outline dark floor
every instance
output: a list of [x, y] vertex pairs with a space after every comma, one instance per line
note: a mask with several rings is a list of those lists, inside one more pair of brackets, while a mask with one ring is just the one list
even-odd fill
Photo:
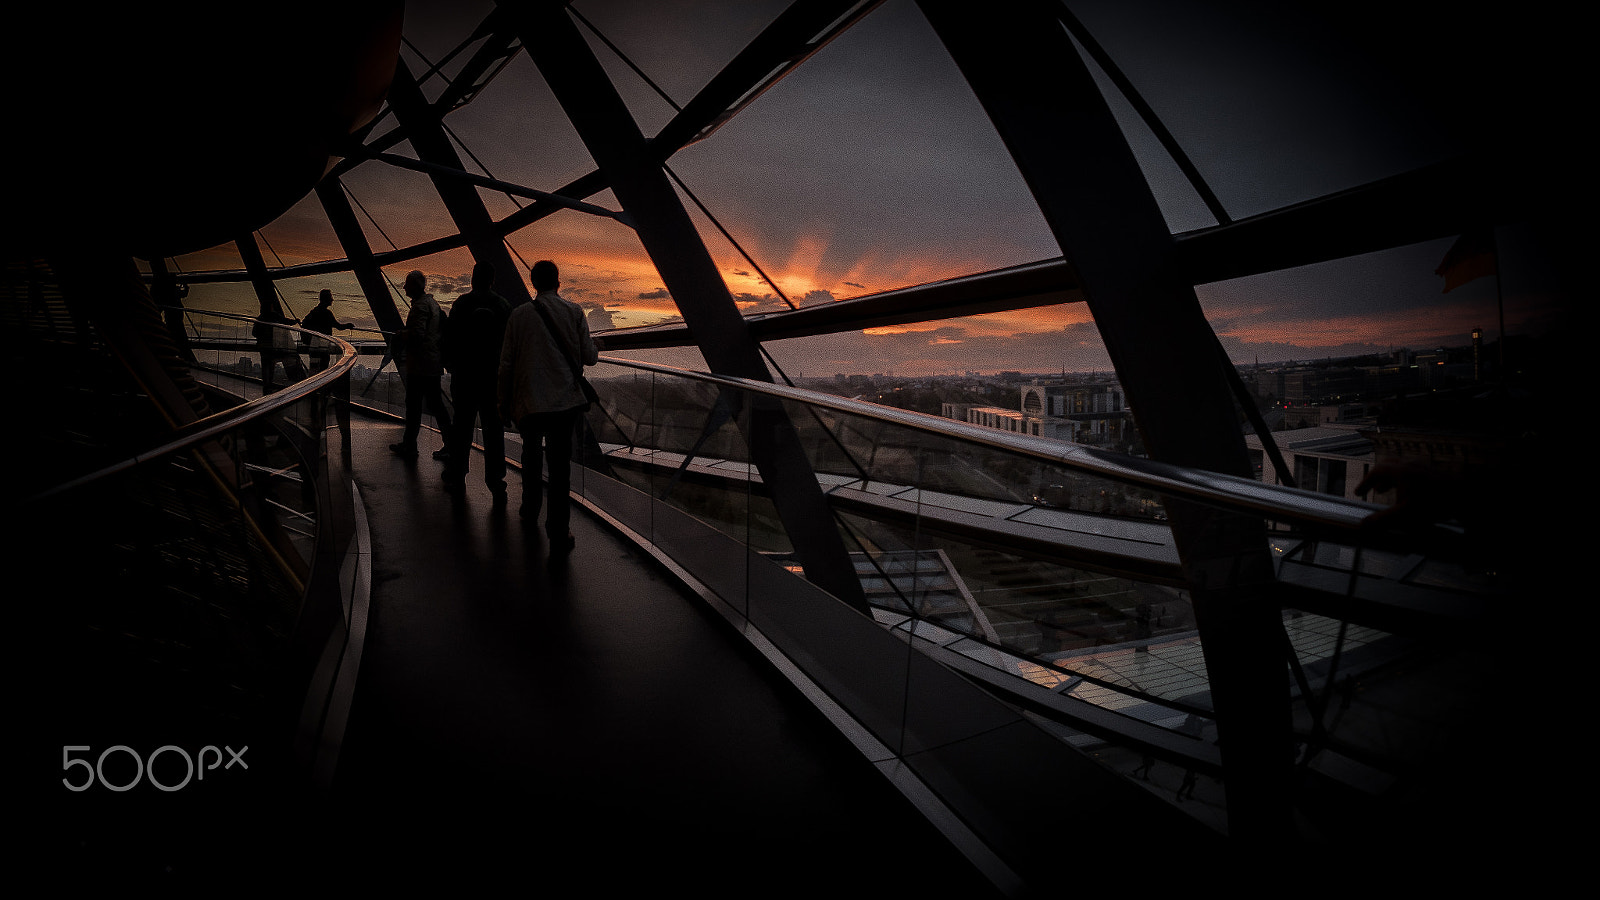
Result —
[[[495, 509], [481, 477], [481, 454], [462, 496], [441, 489], [438, 434], [424, 431], [421, 459], [405, 461], [386, 450], [402, 426], [356, 418], [353, 467], [372, 533], [373, 585], [367, 639], [332, 791], [309, 790], [269, 737], [214, 721], [180, 732], [184, 718], [152, 722], [131, 712], [94, 732], [81, 728], [116, 712], [77, 715], [71, 696], [111, 697], [110, 685], [90, 679], [75, 693], [62, 688], [61, 647], [28, 647], [13, 681], [27, 701], [14, 717], [25, 739], [15, 819], [24, 827], [14, 870], [58, 888], [147, 884], [210, 890], [373, 891], [393, 888], [601, 895], [667, 889], [709, 896], [919, 891], [934, 896], [983, 897], [995, 891], [838, 732], [715, 613], [579, 506], [574, 511], [575, 550], [565, 562], [549, 559], [541, 528], [518, 518], [520, 474], [513, 469], [510, 508]], [[241, 748], [241, 761], [167, 793], [120, 769], [165, 743], [162, 777], [171, 785], [183, 777], [182, 754], [212, 744]], [[103, 784], [138, 783], [137, 789], [69, 790], [111, 745]], [[45, 591], [29, 610], [80, 602]], [[96, 594], [121, 596], [114, 571]], [[83, 563], [66, 551], [46, 571]]]
[[541, 530], [518, 517], [520, 475], [513, 469], [509, 508], [494, 509], [476, 458], [465, 495], [442, 490], [435, 433], [424, 432], [421, 459], [407, 462], [385, 451], [400, 426], [356, 420], [354, 439], [355, 472], [373, 532], [374, 586], [368, 639], [334, 791], [334, 808], [348, 816], [343, 870], [380, 882], [402, 883], [417, 877], [480, 878], [493, 871], [532, 884], [562, 884], [586, 891], [678, 887], [704, 894], [788, 895], [805, 889], [922, 890], [941, 896], [982, 896], [990, 890], [978, 875], [846, 741], [721, 620], [663, 574], [653, 562], [580, 509], [574, 511], [576, 547], [569, 560], [551, 559]]

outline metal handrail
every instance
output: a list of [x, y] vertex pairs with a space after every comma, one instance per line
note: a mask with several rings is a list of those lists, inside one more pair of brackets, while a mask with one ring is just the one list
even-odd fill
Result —
[[781, 399], [831, 409], [939, 436], [984, 445], [1083, 472], [1239, 512], [1264, 515], [1285, 523], [1346, 532], [1360, 531], [1370, 537], [1368, 518], [1387, 507], [1301, 489], [1261, 483], [1252, 479], [1204, 471], [1042, 438], [989, 429], [963, 422], [797, 388], [731, 376], [723, 376], [604, 355], [604, 363], [743, 389]]
[[[157, 446], [85, 475], [51, 487], [25, 499], [24, 503], [40, 502], [60, 494], [128, 470], [211, 439], [248, 421], [297, 402], [345, 376], [354, 365], [358, 355], [354, 347], [341, 339], [295, 326], [269, 322], [264, 324], [331, 340], [341, 349], [341, 356], [326, 369], [306, 379], [286, 385], [283, 389], [200, 419], [174, 430], [169, 439]], [[258, 322], [254, 317], [224, 313], [198, 313], [191, 309], [183, 312]]]
[[[177, 306], [162, 305], [157, 308], [163, 312], [175, 312], [187, 315], [197, 315], [236, 320], [244, 322], [256, 323], [261, 321], [258, 316], [215, 310], [208, 310]], [[300, 326], [292, 326], [287, 323], [276, 323], [268, 322], [272, 326], [289, 328], [293, 330], [330, 338], [337, 341], [341, 339], [319, 332], [309, 332]], [[366, 333], [393, 336], [399, 333], [375, 328], [368, 328], [352, 326], [352, 330]]]

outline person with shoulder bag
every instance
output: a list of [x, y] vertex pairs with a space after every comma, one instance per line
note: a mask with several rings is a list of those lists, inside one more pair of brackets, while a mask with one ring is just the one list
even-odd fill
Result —
[[549, 506], [544, 528], [553, 553], [568, 553], [575, 545], [570, 530], [570, 465], [579, 418], [595, 399], [581, 369], [598, 363], [598, 349], [590, 334], [582, 308], [559, 296], [559, 270], [553, 261], [542, 260], [530, 266], [530, 281], [536, 293], [532, 301], [515, 307], [508, 319], [499, 364], [499, 398], [503, 417], [514, 424], [523, 439], [523, 501], [519, 511], [526, 520], [536, 520], [543, 503], [539, 474], [547, 462], [549, 473]]

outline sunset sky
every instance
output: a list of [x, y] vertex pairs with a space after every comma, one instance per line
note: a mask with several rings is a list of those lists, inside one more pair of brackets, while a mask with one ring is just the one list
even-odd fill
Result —
[[[890, 0], [704, 142], [685, 149], [669, 164], [792, 300], [823, 302], [1061, 255], [1035, 205], [981, 109], [912, 2]], [[1484, 125], [1460, 117], [1462, 100], [1440, 67], [1437, 35], [1385, 21], [1381, 40], [1348, 19], [1383, 8], [1346, 9], [1346, 19], [1319, 21], [1260, 3], [1099, 2], [1068, 4], [1147, 96], [1236, 219], [1360, 184], [1458, 154]], [[1484, 278], [1445, 294], [1434, 271], [1451, 243], [1446, 239], [1365, 257], [1196, 288], [1203, 307], [1236, 362], [1269, 361], [1465, 343], [1472, 327], [1496, 328], [1496, 283]], [[1110, 366], [1085, 306], [1068, 305], [768, 345], [788, 374], [1091, 370]], [[574, 5], [681, 105], [786, 5], [782, 0], [585, 0]], [[595, 167], [525, 55], [447, 123], [494, 177], [550, 191]], [[658, 322], [677, 313], [634, 234], [614, 221], [563, 211], [510, 237], [523, 260], [554, 259], [563, 266], [563, 294], [625, 326]], [[366, 225], [373, 249], [410, 245], [454, 230], [426, 176], [368, 162], [344, 181], [382, 230]], [[1518, 229], [1501, 229], [1503, 289], [1510, 330], [1544, 328], [1565, 312], [1544, 281], [1538, 243]], [[450, 50], [481, 20], [490, 3], [409, 3], [403, 56], [416, 74]], [[314, 196], [260, 231], [269, 266], [344, 256]], [[1130, 115], [1122, 118], [1174, 232], [1214, 224], [1206, 211]], [[747, 310], [783, 306], [750, 266], [686, 200], [731, 291]], [[326, 276], [279, 283], [292, 312], [303, 316], [321, 288], [333, 288], [340, 316], [371, 325], [352, 276]], [[669, 120], [673, 110], [597, 41], [595, 48], [648, 136]], [[385, 273], [397, 287], [410, 267], [425, 270], [442, 302], [464, 288], [471, 262], [465, 250], [414, 261]], [[197, 308], [251, 305], [247, 285], [199, 285], [187, 303]], [[229, 245], [176, 260], [184, 272], [240, 266]], [[481, 192], [498, 219], [516, 208], [505, 196]], [[648, 357], [697, 366], [694, 354], [666, 353]], [[1409, 57], [1411, 40], [1430, 42], [1425, 56]], [[589, 201], [617, 209], [609, 191]]]

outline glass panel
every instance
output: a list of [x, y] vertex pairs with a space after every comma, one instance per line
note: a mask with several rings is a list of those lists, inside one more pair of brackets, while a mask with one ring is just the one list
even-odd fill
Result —
[[[73, 602], [47, 605], [43, 635], [51, 649], [40, 658], [59, 678], [57, 713], [85, 739], [132, 744], [249, 742], [265, 754], [283, 751], [283, 735], [292, 734], [316, 657], [305, 658], [299, 641], [340, 643], [345, 620], [338, 573], [355, 528], [348, 473], [347, 382], [342, 375], [284, 405], [239, 419], [221, 433], [157, 456], [149, 445], [119, 468], [103, 469], [33, 505], [33, 526], [21, 536], [22, 548]], [[271, 328], [258, 340], [250, 322], [188, 313], [180, 320], [206, 404], [215, 414], [260, 393], [259, 344], [263, 342], [307, 368], [299, 351], [339, 347], [314, 336], [296, 350], [272, 339], [300, 334]], [[171, 431], [148, 437], [171, 442]]]
[[[636, 528], [719, 595], [890, 751], [914, 767], [934, 763], [940, 746], [1006, 730], [1012, 707], [971, 693], [979, 688], [1048, 713], [1033, 723], [1108, 767], [1186, 801], [1192, 814], [1223, 827], [1223, 807], [1207, 661], [1160, 492], [1049, 457], [1067, 451], [1047, 442], [978, 442], [931, 422], [928, 429], [784, 395], [781, 406], [827, 503], [867, 602], [870, 617], [791, 576], [805, 574], [747, 445], [751, 392], [661, 370], [640, 371], [621, 364], [598, 366], [593, 377], [603, 401], [589, 417], [594, 439], [584, 490]], [[1384, 719], [1381, 707], [1357, 695], [1408, 647], [1388, 630], [1291, 608], [1282, 623], [1294, 657], [1282, 675], [1297, 699], [1296, 714], [1303, 735], [1326, 729], [1334, 700], [1356, 729]], [[1438, 561], [1313, 539], [1285, 526], [1272, 531], [1270, 547], [1285, 582], [1335, 599], [1413, 591], [1418, 605], [1467, 602], [1457, 588], [1474, 586], [1470, 572]], [[942, 778], [936, 766], [925, 773], [932, 785]]]
[[[1194, 619], [1186, 594], [1160, 580], [1142, 582], [1107, 568], [1107, 560], [1175, 578], [1176, 560], [1157, 495], [1012, 452], [833, 409], [786, 400], [784, 408], [831, 504], [867, 600], [885, 625], [954, 650], [1019, 683], [1047, 687], [1112, 710], [1154, 707], [1141, 717], [1173, 729], [1185, 727], [1185, 710], [1203, 707], [1207, 686]], [[774, 572], [804, 574], [745, 447], [739, 413], [752, 401], [742, 392], [696, 380], [602, 366], [595, 373], [604, 402], [590, 417], [608, 474], [747, 547], [777, 567], [750, 569], [750, 616], [763, 626], [794, 634], [827, 627], [795, 621]], [[662, 518], [656, 513], [654, 543], [722, 593], [743, 597], [745, 572], [688, 520]]]

